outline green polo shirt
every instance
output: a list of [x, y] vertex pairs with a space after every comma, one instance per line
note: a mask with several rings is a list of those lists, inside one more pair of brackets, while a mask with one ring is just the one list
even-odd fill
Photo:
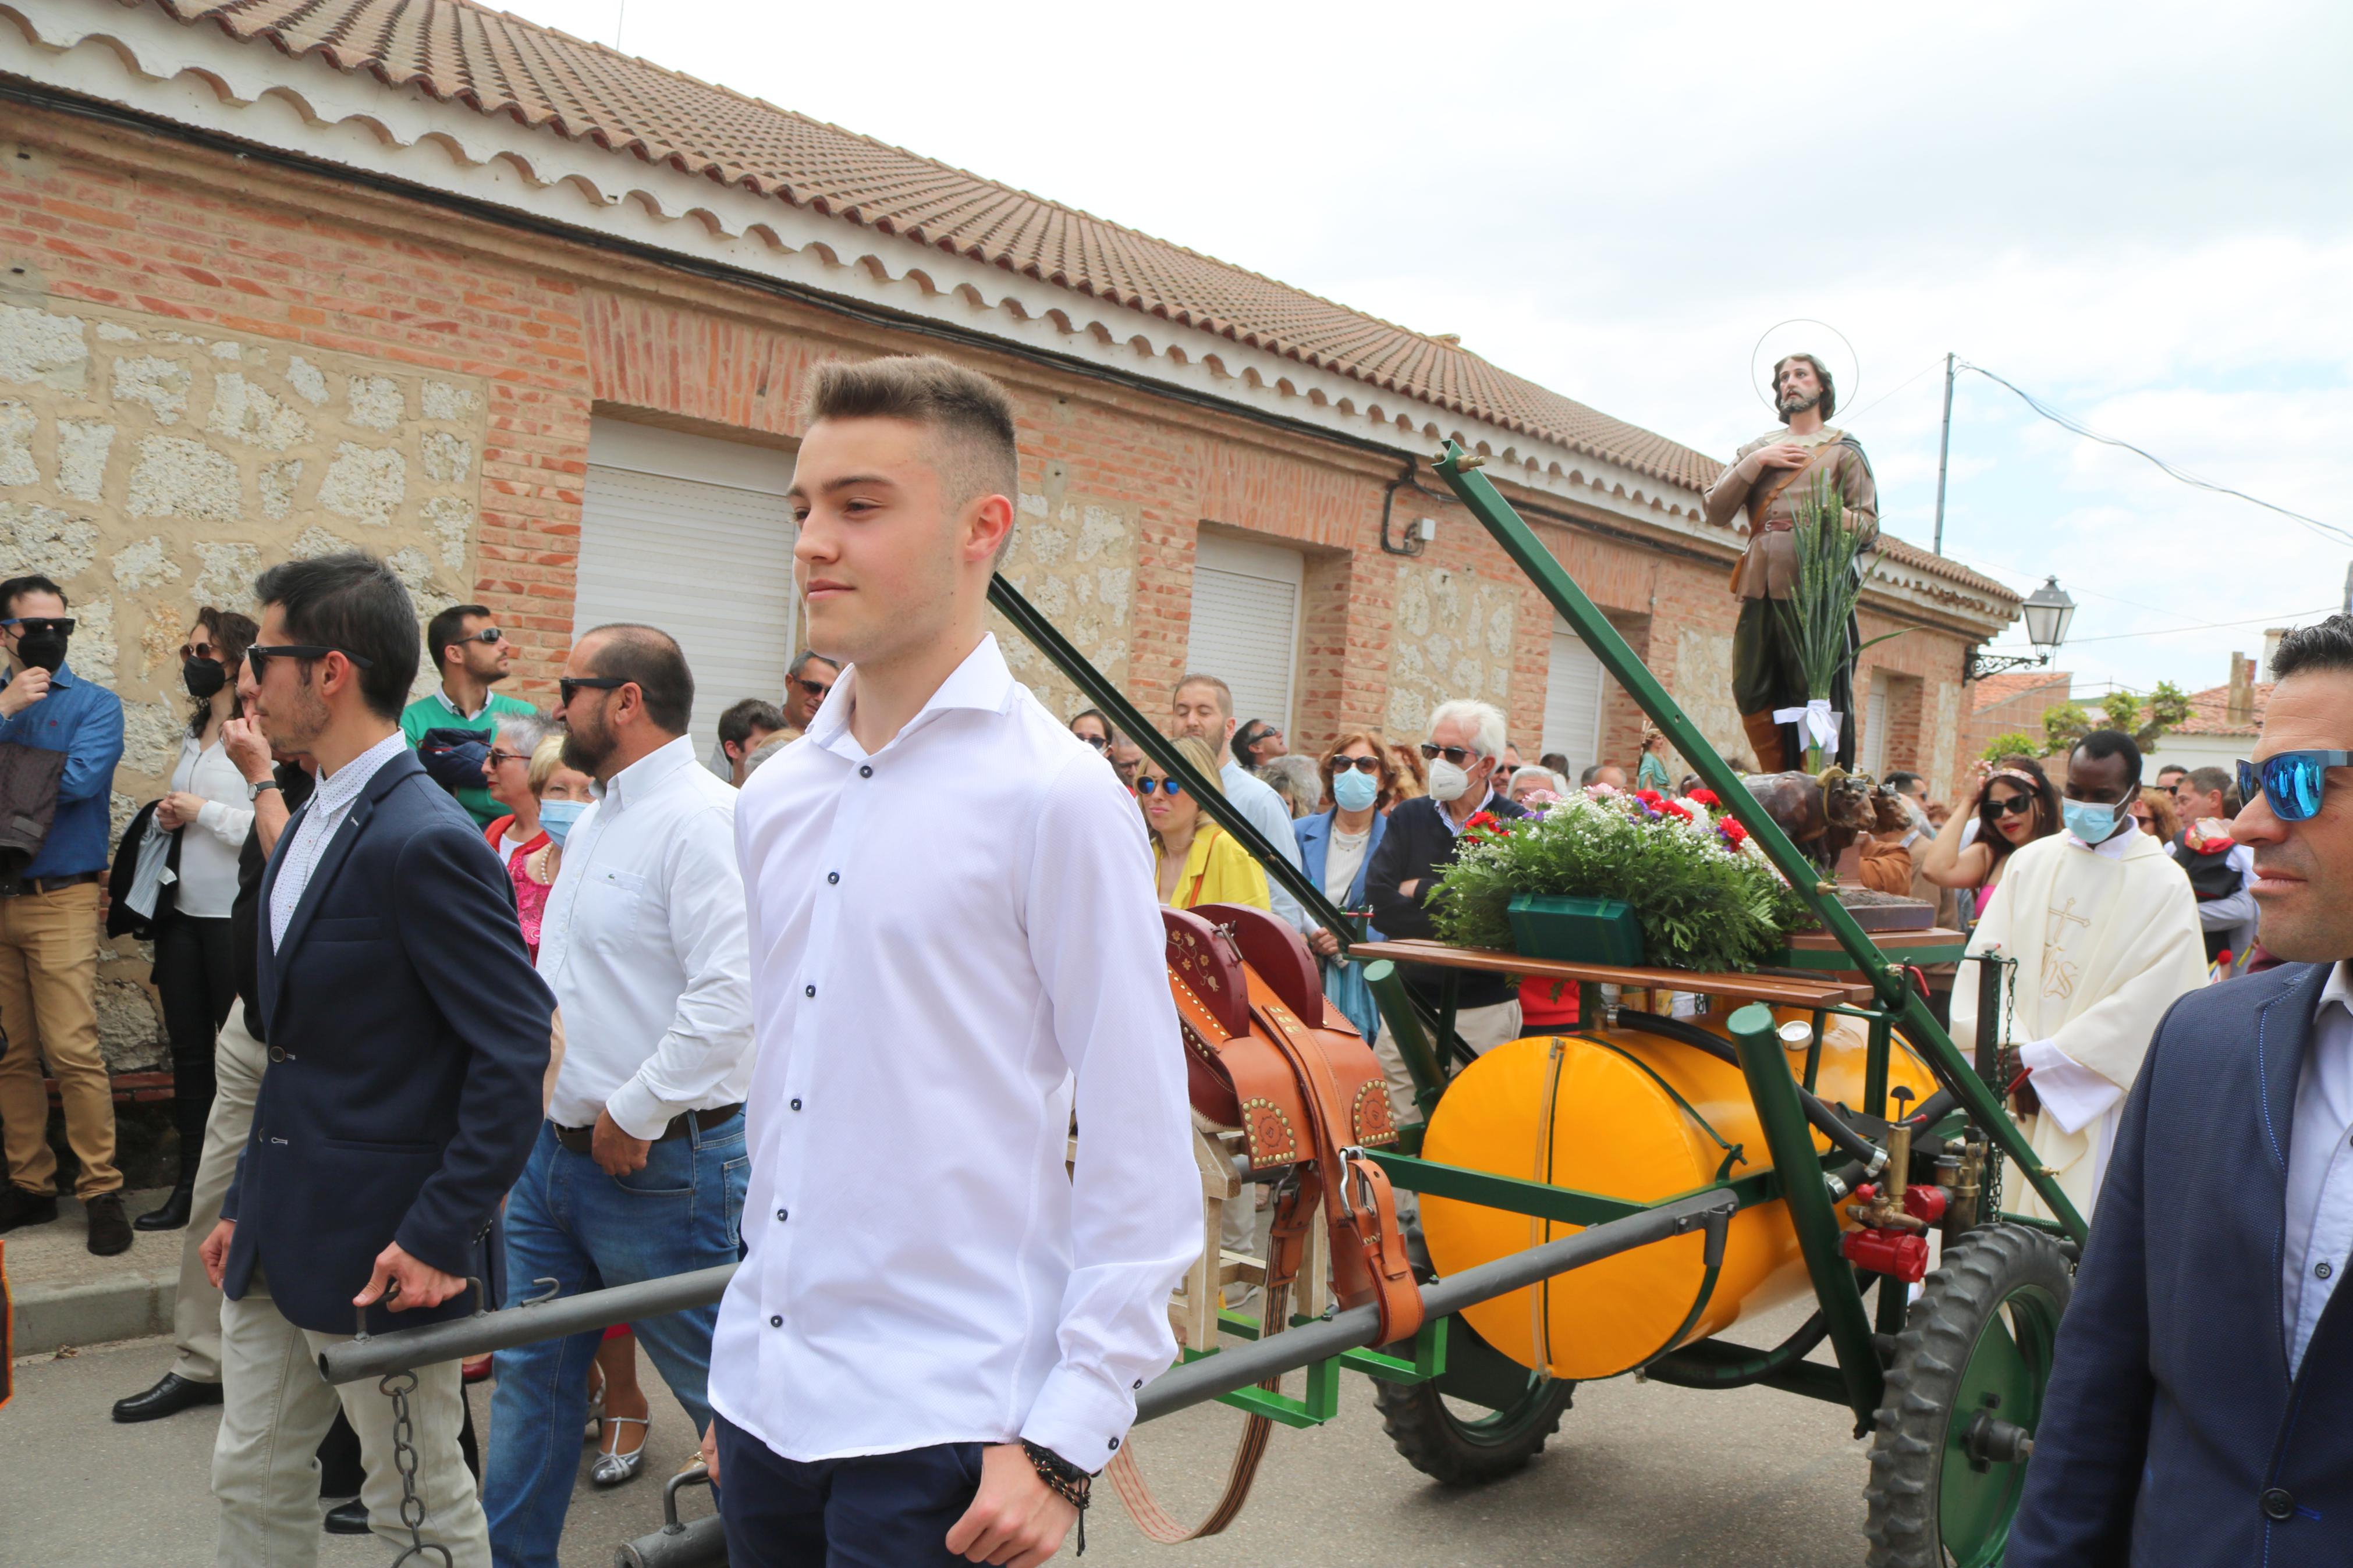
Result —
[[[492, 691], [488, 696], [484, 710], [471, 720], [461, 715], [442, 691], [437, 690], [409, 704], [401, 716], [401, 731], [411, 750], [418, 747], [425, 735], [431, 730], [462, 728], [488, 735], [493, 733], [498, 714], [535, 714], [538, 710], [529, 702]], [[478, 784], [455, 791], [455, 798], [473, 816], [479, 827], [484, 828], [508, 812], [489, 795], [486, 788]]]

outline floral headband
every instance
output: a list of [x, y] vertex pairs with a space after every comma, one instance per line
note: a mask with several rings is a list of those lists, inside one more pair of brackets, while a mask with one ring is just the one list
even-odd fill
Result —
[[1989, 775], [1987, 782], [1989, 787], [1991, 783], [2004, 780], [2015, 783], [2024, 787], [2031, 793], [2039, 793], [2040, 785], [2032, 776], [2021, 770], [2011, 769], [2002, 769], [1995, 772]]

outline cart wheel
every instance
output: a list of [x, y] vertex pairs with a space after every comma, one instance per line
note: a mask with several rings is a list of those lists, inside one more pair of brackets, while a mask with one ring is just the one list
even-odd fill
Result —
[[2073, 1271], [2053, 1240], [2025, 1226], [2000, 1224], [1975, 1230], [1948, 1248], [1907, 1315], [1876, 1416], [1866, 1492], [1870, 1568], [1989, 1568], [2000, 1561], [2021, 1492], [2031, 1436], [2040, 1421], [2059, 1321], [2072, 1293]]
[[1515, 1473], [1542, 1450], [1571, 1405], [1576, 1383], [1530, 1372], [1493, 1351], [1458, 1315], [1449, 1322], [1449, 1371], [1436, 1381], [1414, 1384], [1374, 1383], [1375, 1401], [1394, 1447], [1413, 1467], [1444, 1484], [1469, 1486]]

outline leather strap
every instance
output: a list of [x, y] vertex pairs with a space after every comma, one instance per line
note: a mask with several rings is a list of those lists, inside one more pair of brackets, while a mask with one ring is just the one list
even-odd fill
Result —
[[[1752, 489], [1749, 504], [1751, 529], [1749, 543], [1752, 548], [1767, 532], [1789, 531], [1788, 524], [1777, 530], [1767, 520], [1771, 506], [1791, 484], [1820, 465], [1825, 457], [1846, 444], [1842, 436], [1819, 444], [1806, 463], [1781, 472], [1781, 478], [1759, 494]], [[1747, 555], [1745, 550], [1741, 560], [1736, 563], [1731, 583], [1732, 591], [1738, 592], [1741, 574]]]

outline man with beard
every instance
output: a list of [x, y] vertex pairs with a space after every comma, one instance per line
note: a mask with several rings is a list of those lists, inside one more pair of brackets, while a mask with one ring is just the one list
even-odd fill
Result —
[[73, 624], [62, 589], [46, 576], [26, 575], [0, 582], [0, 647], [7, 656], [8, 674], [0, 685], [0, 745], [27, 748], [0, 804], [13, 826], [37, 820], [45, 805], [54, 814], [28, 862], [21, 850], [0, 857], [0, 1099], [8, 1180], [0, 1190], [0, 1231], [57, 1220], [56, 1159], [47, 1138], [48, 1107], [40, 1064], [44, 1055], [58, 1081], [68, 1138], [80, 1165], [77, 1185], [86, 1207], [89, 1251], [103, 1256], [124, 1252], [132, 1243], [113, 1157], [116, 1133], [111, 1081], [100, 1047], [95, 1000], [100, 882], [110, 858], [111, 781], [123, 747], [123, 708], [117, 694], [77, 676], [65, 660]]
[[[570, 828], [543, 915], [538, 968], [560, 1005], [567, 1040], [544, 1123], [506, 1211], [510, 1306], [552, 1278], [565, 1295], [735, 1262], [746, 1173], [744, 1106], [752, 1040], [744, 892], [733, 840], [737, 791], [698, 763], [688, 734], [695, 686], [680, 645], [653, 627], [618, 623], [588, 631], [571, 652], [559, 683], [565, 763], [597, 779], [603, 794]], [[496, 1563], [519, 1568], [554, 1568], [587, 1407], [587, 1373], [602, 1334], [596, 1331], [499, 1352], [484, 1493]], [[715, 1306], [646, 1319], [634, 1328], [699, 1435], [711, 1419], [707, 1388]], [[649, 1433], [622, 1434], [593, 1479], [612, 1485], [638, 1473]]]
[[396, 1406], [370, 1383], [331, 1385], [318, 1373], [319, 1352], [352, 1335], [357, 1307], [370, 1334], [462, 1317], [479, 1309], [467, 1279], [491, 1279], [500, 1203], [524, 1164], [549, 1055], [553, 1000], [530, 968], [507, 876], [471, 823], [406, 746], [396, 722], [419, 658], [413, 601], [382, 561], [355, 551], [276, 565], [255, 586], [263, 609], [248, 711], [274, 749], [315, 759], [317, 788], [280, 835], [259, 890], [256, 988], [269, 1059], [238, 1165], [200, 1257], [221, 1291], [222, 1413], [213, 1459], [220, 1566], [314, 1563], [320, 1525], [313, 1453], [340, 1406], [358, 1436], [365, 1475], [361, 1499], [380, 1538], [407, 1546], [401, 1505], [410, 1489], [424, 1510], [421, 1536], [453, 1568], [480, 1568], [491, 1560], [485, 1521], [460, 1450], [461, 1370], [455, 1360], [419, 1369], [406, 1408], [409, 1453], [396, 1466]]
[[[1836, 499], [1844, 510], [1846, 526], [1859, 531], [1866, 543], [1877, 536], [1875, 484], [1868, 461], [1852, 436], [1826, 423], [1837, 402], [1831, 374], [1813, 354], [1785, 356], [1774, 368], [1776, 406], [1786, 431], [1768, 433], [1742, 447], [1704, 498], [1708, 522], [1720, 526], [1737, 524], [1748, 543], [1732, 578], [1731, 591], [1743, 601], [1735, 633], [1733, 694], [1762, 773], [1798, 766], [1805, 752], [1799, 724], [1778, 721], [1775, 714], [1805, 708], [1810, 696], [1788, 623], [1788, 601], [1799, 566], [1793, 531], [1800, 506], [1818, 492]], [[1851, 679], [1855, 637], [1852, 628], [1831, 700], [1834, 711], [1844, 716], [1835, 751], [1839, 765], [1852, 768], [1854, 738]]]
[[[442, 677], [439, 689], [409, 704], [401, 715], [401, 728], [409, 746], [420, 746], [430, 731], [451, 729], [471, 730], [491, 739], [501, 714], [537, 714], [531, 703], [493, 691], [492, 687], [507, 678], [515, 652], [515, 643], [505, 637], [485, 605], [462, 605], [439, 612], [427, 626], [427, 649]], [[470, 782], [453, 790], [459, 801], [484, 829], [506, 812], [479, 782]]]
[[2353, 1426], [2333, 1417], [2353, 1400], [2353, 1321], [2334, 1304], [2353, 1244], [2353, 618], [2341, 614], [2288, 634], [2279, 646], [2254, 763], [2239, 763], [2243, 799], [2232, 836], [2253, 851], [2262, 945], [2284, 962], [2261, 974], [2189, 990], [2157, 1026], [2123, 1113], [2097, 1214], [2064, 1316], [2006, 1561], [2010, 1568], [2081, 1568], [2129, 1562], [2177, 1568], [2315, 1568], [2353, 1561]]
[[[1249, 770], [1251, 764], [1235, 754], [1231, 743], [1237, 730], [1231, 689], [1219, 677], [1203, 673], [1188, 673], [1180, 679], [1172, 700], [1171, 737], [1200, 739], [1219, 760], [1223, 794], [1278, 853], [1296, 868], [1301, 864], [1290, 812], [1280, 795]], [[1271, 877], [1268, 878], [1272, 914], [1304, 932], [1318, 930], [1297, 900]]]

